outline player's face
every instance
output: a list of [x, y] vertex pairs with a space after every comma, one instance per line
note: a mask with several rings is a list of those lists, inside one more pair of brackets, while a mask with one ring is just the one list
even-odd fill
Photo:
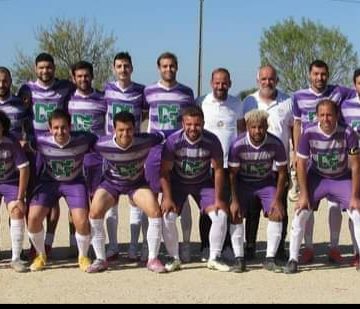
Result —
[[319, 120], [320, 126], [324, 133], [329, 134], [331, 134], [335, 129], [337, 124], [338, 118], [338, 116], [334, 109], [332, 105], [328, 104], [327, 104], [319, 106], [317, 114], [317, 119]]
[[129, 147], [131, 144], [133, 140], [134, 134], [134, 125], [130, 122], [118, 122], [120, 121], [116, 122], [115, 132], [116, 138], [116, 142], [120, 147], [125, 148]]
[[228, 96], [228, 92], [231, 86], [231, 81], [228, 75], [224, 72], [218, 72], [214, 74], [212, 79], [211, 84], [213, 90], [213, 94], [216, 99], [221, 101], [225, 101], [226, 100]]
[[160, 60], [159, 70], [160, 74], [162, 80], [168, 83], [172, 83], [176, 81], [176, 76], [178, 68], [177, 67], [175, 60], [170, 58], [164, 58]]
[[318, 92], [322, 92], [326, 87], [328, 82], [329, 76], [329, 74], [326, 68], [313, 66], [310, 73], [310, 78], [311, 88], [316, 91]]
[[53, 119], [51, 123], [50, 131], [52, 135], [53, 135], [56, 142], [60, 145], [64, 145], [69, 141], [70, 135], [70, 125], [65, 118], [59, 118], [57, 119]]
[[277, 78], [276, 73], [274, 69], [270, 67], [265, 67], [259, 70], [258, 83], [260, 93], [262, 97], [270, 99], [274, 98], [275, 94], [276, 94]]
[[251, 142], [255, 145], [259, 145], [264, 141], [268, 127], [267, 123], [265, 122], [258, 121], [254, 121], [247, 124], [247, 130], [248, 130]]
[[10, 91], [12, 82], [10, 76], [6, 73], [4, 72], [0, 72], [0, 99], [2, 100], [6, 99], [10, 95]]
[[78, 90], [79, 90], [82, 92], [87, 94], [91, 92], [92, 90], [92, 79], [93, 79], [88, 69], [78, 69], [80, 70], [76, 70], [73, 77], [74, 79], [75, 84]]
[[355, 87], [356, 91], [360, 96], [360, 76], [358, 76], [355, 81]]
[[182, 121], [183, 127], [184, 130], [186, 135], [190, 141], [197, 141], [201, 136], [203, 131], [204, 123], [204, 122], [201, 117], [195, 116], [196, 117], [190, 116], [184, 116]]
[[38, 63], [35, 68], [35, 72], [38, 79], [45, 84], [49, 84], [50, 83], [54, 80], [55, 76], [55, 65], [50, 62], [46, 61], [42, 61]]
[[131, 81], [131, 77], [133, 70], [133, 68], [131, 64], [128, 60], [124, 59], [118, 59], [115, 61], [114, 68], [114, 73], [116, 76], [117, 80], [122, 82], [126, 83]]

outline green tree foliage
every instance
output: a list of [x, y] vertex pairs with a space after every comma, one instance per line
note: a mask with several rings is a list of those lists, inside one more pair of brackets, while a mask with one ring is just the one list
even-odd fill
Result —
[[34, 70], [34, 61], [37, 54], [41, 52], [45, 52], [49, 53], [54, 57], [56, 65], [56, 76], [59, 78], [68, 79], [71, 65], [81, 60], [89, 61], [94, 67], [94, 86], [98, 88], [102, 88], [104, 83], [111, 75], [111, 65], [114, 54], [114, 50], [115, 38], [113, 34], [105, 35], [103, 29], [95, 22], [88, 23], [86, 19], [83, 18], [77, 21], [57, 18], [48, 26], [40, 26], [35, 34], [35, 38], [38, 44], [37, 51], [31, 56], [27, 55], [22, 51], [18, 51], [16, 55], [16, 60], [12, 69], [13, 73], [15, 87], [29, 80], [35, 79]]
[[353, 51], [353, 46], [343, 34], [337, 29], [333, 28], [329, 29], [318, 23], [305, 19], [299, 24], [298, 24], [291, 18], [276, 24], [263, 32], [260, 43], [261, 64], [271, 64], [277, 69], [280, 80], [279, 85], [280, 88], [290, 93], [299, 89], [308, 87], [308, 74], [309, 64], [316, 59], [320, 59], [324, 61], [329, 65], [330, 73], [330, 82], [336, 84], [351, 85], [351, 76], [358, 63], [357, 53]]
[[250, 88], [252, 89], [247, 89], [243, 90], [239, 93], [237, 97], [241, 99], [239, 100], [244, 100], [245, 98], [251, 94], [252, 94], [258, 90], [258, 88]]

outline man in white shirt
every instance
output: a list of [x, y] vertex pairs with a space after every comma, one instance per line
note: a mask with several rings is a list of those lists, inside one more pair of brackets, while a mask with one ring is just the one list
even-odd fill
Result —
[[[236, 138], [240, 129], [240, 126], [243, 122], [243, 114], [241, 101], [237, 98], [228, 94], [228, 92], [231, 87], [231, 79], [229, 71], [224, 68], [217, 68], [212, 73], [211, 86], [213, 90], [212, 92], [205, 96], [197, 99], [197, 103], [201, 106], [205, 117], [205, 129], [216, 135], [220, 140], [224, 154], [225, 183], [224, 190], [224, 201], [229, 204], [231, 194], [230, 190], [228, 164], [228, 154], [232, 140]], [[208, 216], [204, 215], [201, 215], [200, 220], [200, 234], [202, 243], [201, 247], [202, 253], [206, 252], [209, 245], [208, 238], [211, 222]], [[231, 241], [228, 233], [224, 246], [226, 248], [231, 246]]]
[[[278, 137], [283, 142], [286, 152], [289, 160], [290, 148], [290, 141], [292, 137], [293, 118], [292, 111], [292, 103], [287, 94], [283, 93], [276, 88], [278, 81], [277, 73], [274, 67], [270, 65], [265, 65], [260, 68], [258, 73], [257, 80], [259, 90], [246, 98], [243, 103], [244, 110], [244, 114], [254, 109], [264, 110], [269, 114], [268, 121], [269, 126], [268, 131]], [[260, 216], [261, 206], [259, 203], [254, 203], [247, 215], [246, 222], [246, 248], [247, 258], [251, 259], [255, 257], [256, 247], [256, 239]], [[285, 206], [285, 216], [283, 222], [283, 228], [282, 239], [277, 254], [278, 259], [286, 260], [285, 241], [288, 221], [287, 210], [287, 194], [283, 195], [283, 203]], [[288, 184], [285, 192], [288, 193]], [[275, 173], [277, 177], [277, 171], [274, 167]]]

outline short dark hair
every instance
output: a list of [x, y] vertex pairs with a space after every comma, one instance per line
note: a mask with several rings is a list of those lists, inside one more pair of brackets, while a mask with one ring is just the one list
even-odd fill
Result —
[[353, 79], [354, 85], [356, 82], [357, 77], [359, 77], [360, 75], [360, 68], [359, 68], [354, 71]]
[[309, 68], [309, 72], [311, 72], [313, 68], [314, 67], [321, 68], [325, 68], [327, 72], [329, 72], [329, 68], [327, 64], [327, 63], [322, 60], [316, 59], [318, 60], [314, 60], [310, 65]]
[[125, 111], [123, 111], [116, 114], [115, 115], [113, 119], [113, 125], [114, 129], [116, 127], [116, 123], [119, 122], [126, 123], [131, 122], [135, 128], [135, 117], [132, 113]]
[[75, 76], [75, 71], [83, 69], [88, 70], [92, 78], [94, 77], [93, 69], [93, 65], [89, 62], [85, 61], [80, 61], [72, 65], [71, 70], [73, 76]]
[[186, 107], [182, 112], [182, 118], [184, 118], [185, 116], [196, 117], [200, 117], [203, 121], [204, 119], [204, 114], [200, 106], [196, 105], [191, 105], [193, 106]]
[[10, 126], [11, 126], [11, 122], [9, 118], [4, 111], [0, 111], [0, 122], [3, 128], [3, 135], [6, 136], [9, 134]]
[[48, 53], [42, 52], [44, 53], [41, 53], [36, 57], [35, 62], [36, 66], [39, 62], [43, 62], [43, 61], [52, 63], [53, 65], [55, 64], [53, 56]]
[[6, 67], [0, 66], [0, 73], [4, 73], [8, 75], [10, 78], [11, 80], [12, 76], [11, 78], [11, 73], [9, 69]]
[[176, 55], [170, 52], [165, 52], [161, 54], [157, 59], [157, 66], [160, 67], [160, 61], [163, 59], [170, 59], [174, 60], [174, 61], [176, 65], [177, 68], [178, 66], [178, 60]]
[[318, 113], [320, 107], [326, 105], [328, 105], [332, 106], [332, 107], [335, 112], [335, 114], [338, 114], [339, 110], [339, 108], [336, 102], [332, 100], [328, 99], [324, 99], [319, 101], [316, 107], [316, 113]]
[[48, 123], [51, 128], [52, 126], [52, 121], [55, 119], [65, 119], [70, 126], [71, 124], [71, 115], [66, 111], [62, 109], [55, 109], [50, 115], [48, 119]]
[[223, 73], [226, 74], [230, 81], [231, 78], [229, 70], [228, 70], [225, 68], [219, 67], [221, 68], [218, 68], [214, 70], [213, 69], [211, 80], [213, 80], [215, 74], [219, 73]]
[[134, 66], [132, 64], [132, 59], [129, 53], [127, 52], [120, 52], [116, 54], [114, 58], [113, 64], [115, 67], [115, 65], [116, 60], [126, 60], [132, 65], [130, 66]]

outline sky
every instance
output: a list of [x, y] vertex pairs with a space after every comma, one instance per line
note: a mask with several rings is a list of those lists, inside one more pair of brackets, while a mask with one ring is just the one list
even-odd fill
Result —
[[[155, 82], [159, 79], [156, 63], [157, 58], [163, 51], [171, 51], [178, 56], [179, 62], [178, 81], [192, 87], [197, 95], [199, 30], [199, 0], [104, 0], [100, 1], [80, 0], [0, 0], [1, 25], [0, 30], [0, 66], [4, 65], [11, 68], [15, 60], [16, 51], [21, 50], [29, 55], [35, 54], [37, 46], [34, 33], [38, 27], [50, 25], [52, 20], [58, 17], [71, 19], [75, 21], [80, 17], [84, 17], [91, 22], [95, 21], [103, 27], [105, 34], [113, 33], [117, 39], [115, 47], [117, 51], [128, 51], [132, 55], [134, 67], [133, 80], [146, 85]], [[203, 42], [202, 95], [210, 91], [210, 79], [212, 70], [218, 67], [225, 67], [231, 72], [232, 86], [230, 93], [235, 95], [242, 91], [256, 86], [256, 73], [260, 62], [259, 51], [259, 44], [263, 31], [275, 24], [291, 17], [300, 22], [304, 17], [328, 27], [339, 29], [353, 45], [356, 52], [360, 51], [359, 25], [355, 21], [360, 19], [360, 1], [350, 0], [296, 0], [204, 0], [203, 21]]]

